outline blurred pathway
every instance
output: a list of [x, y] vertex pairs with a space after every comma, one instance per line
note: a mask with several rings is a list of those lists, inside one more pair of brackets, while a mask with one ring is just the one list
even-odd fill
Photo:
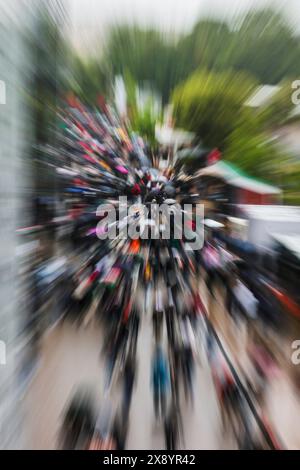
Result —
[[[99, 355], [102, 339], [101, 329], [92, 324], [85, 328], [77, 328], [67, 322], [58, 326], [47, 335], [44, 341], [41, 366], [24, 399], [26, 435], [25, 447], [31, 449], [53, 449], [57, 447], [57, 440], [61, 422], [61, 414], [75, 387], [82, 383], [91, 385], [101, 398], [105, 378], [103, 361]], [[130, 414], [130, 424], [128, 433], [127, 444], [127, 449], [165, 449], [165, 444], [162, 424], [155, 421], [150, 383], [150, 370], [153, 344], [152, 333], [152, 325], [150, 316], [145, 315], [142, 320], [138, 343], [138, 376], [133, 396]], [[218, 407], [208, 365], [205, 359], [198, 364], [196, 369], [194, 406], [186, 402], [182, 402], [182, 409], [184, 433], [184, 443], [183, 448], [196, 449], [215, 449], [230, 448], [230, 445], [223, 440]]]

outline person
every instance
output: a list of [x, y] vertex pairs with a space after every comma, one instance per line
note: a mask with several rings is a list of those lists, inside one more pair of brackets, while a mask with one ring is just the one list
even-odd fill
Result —
[[171, 348], [173, 348], [174, 347], [175, 337], [174, 325], [175, 317], [174, 305], [169, 305], [166, 309], [166, 321], [168, 340]]
[[212, 297], [214, 297], [214, 285], [216, 281], [219, 267], [220, 267], [220, 260], [218, 250], [209, 242], [205, 247], [203, 251], [203, 257], [205, 268], [207, 273], [207, 277], [206, 281], [207, 287]]
[[115, 339], [111, 342], [110, 347], [108, 352], [107, 375], [106, 387], [109, 388], [114, 371], [115, 367], [118, 357], [123, 357], [125, 350], [127, 342], [128, 334], [128, 326], [127, 322], [121, 321], [118, 328]]
[[198, 342], [200, 349], [204, 352], [203, 348], [205, 344], [206, 322], [207, 310], [198, 291], [197, 283], [193, 285], [191, 293], [192, 295], [192, 303], [190, 319], [194, 330], [195, 334], [199, 341]]
[[181, 321], [180, 326], [182, 342], [182, 370], [183, 374], [185, 391], [189, 394], [190, 397], [193, 401], [193, 386], [194, 364], [194, 358], [196, 347], [195, 337], [191, 325], [190, 320], [186, 314]]
[[165, 410], [167, 393], [169, 389], [170, 385], [170, 374], [168, 362], [164, 353], [160, 345], [156, 347], [152, 363], [152, 383], [153, 391], [154, 407], [156, 419], [159, 415], [163, 416]]
[[176, 450], [180, 434], [180, 420], [179, 411], [173, 402], [166, 416], [164, 422], [164, 430], [165, 436], [166, 450]]
[[172, 393], [173, 401], [177, 404], [179, 404], [180, 398], [180, 383], [182, 379], [183, 365], [182, 367], [183, 360], [183, 356], [182, 358], [183, 353], [182, 340], [180, 334], [180, 329], [178, 323], [176, 326], [176, 331], [174, 344], [172, 348], [170, 348], [170, 361], [171, 379]]
[[93, 398], [89, 390], [86, 390], [85, 387], [80, 387], [73, 396], [66, 410], [62, 427], [60, 440], [62, 443], [61, 448], [65, 450], [69, 450], [77, 448], [84, 447], [91, 438], [93, 434], [93, 430], [95, 425], [95, 418], [93, 402]]
[[247, 286], [238, 279], [237, 278], [236, 284], [233, 289], [237, 305], [241, 312], [247, 317], [251, 319], [257, 319], [257, 311], [258, 301], [250, 290]]
[[127, 434], [128, 428], [128, 420], [124, 419], [123, 413], [117, 413], [114, 420], [112, 430], [112, 436], [115, 443], [116, 449], [117, 450], [124, 450], [125, 448]]
[[97, 419], [96, 419], [93, 436], [90, 443], [89, 450], [111, 450], [116, 449], [116, 444], [114, 440], [112, 430], [113, 418], [113, 408], [111, 400], [106, 390], [103, 397]]
[[140, 323], [140, 317], [137, 309], [136, 306], [134, 306], [131, 313], [130, 318], [130, 334], [131, 332], [130, 341], [130, 348], [132, 351], [132, 355], [135, 356], [136, 352], [138, 336], [139, 329]]
[[211, 354], [210, 361], [213, 379], [220, 405], [222, 422], [224, 429], [227, 424], [235, 422], [234, 417], [237, 411], [240, 400], [240, 396], [239, 389], [227, 362], [220, 350], [215, 346]]
[[127, 357], [125, 361], [124, 371], [123, 388], [123, 420], [127, 420], [128, 418], [130, 407], [135, 379], [136, 369], [136, 361], [133, 353], [131, 351]]
[[262, 407], [267, 395], [267, 391], [270, 381], [276, 376], [279, 371], [277, 361], [275, 357], [270, 348], [263, 344], [262, 340], [261, 342], [252, 343], [248, 348], [249, 357], [253, 365], [255, 371], [253, 383], [253, 387], [256, 398], [258, 402]]
[[153, 316], [152, 318], [153, 324], [153, 328], [155, 339], [158, 342], [161, 337], [163, 320], [163, 311], [162, 298], [162, 294], [160, 286], [158, 286], [156, 290], [156, 301], [155, 308], [153, 312]]

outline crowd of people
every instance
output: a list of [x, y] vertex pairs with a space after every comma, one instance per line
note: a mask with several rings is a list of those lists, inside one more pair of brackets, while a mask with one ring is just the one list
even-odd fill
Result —
[[[184, 447], [184, 423], [181, 404], [188, 402], [192, 408], [196, 395], [195, 382], [196, 369], [204, 361], [208, 361], [219, 402], [223, 428], [230, 428], [239, 448], [276, 448], [280, 446], [270, 434], [260, 412], [269, 375], [279, 364], [266, 343], [250, 342], [247, 346], [253, 368], [251, 374], [236, 368], [220, 341], [214, 303], [219, 298], [223, 299], [227, 320], [240, 329], [246, 325], [249, 337], [253, 338], [257, 323], [270, 330], [281, 320], [279, 310], [268, 304], [270, 296], [266, 296], [253, 268], [227, 246], [225, 233], [205, 226], [205, 218], [198, 224], [196, 206], [200, 199], [196, 189], [178, 166], [169, 165], [162, 169], [159, 164], [160, 149], [152, 150], [108, 105], [91, 111], [75, 99], [59, 113], [60, 124], [57, 136], [56, 170], [59, 177], [58, 198], [65, 217], [57, 217], [55, 224], [59, 244], [65, 255], [63, 261], [46, 273], [50, 280], [63, 281], [61, 318], [84, 328], [89, 322], [100, 325], [103, 332], [101, 355], [106, 365], [106, 381], [100, 406], [94, 396], [94, 392], [81, 387], [67, 404], [58, 445], [64, 448], [109, 449], [124, 449], [130, 421], [130, 409], [139, 371], [139, 336], [144, 319], [151, 317], [152, 333], [151, 383], [154, 417], [164, 431], [166, 449], [172, 450]], [[184, 225], [181, 238], [176, 237], [177, 213], [182, 215]], [[111, 389], [119, 390], [120, 401], [113, 408], [109, 400]], [[132, 209], [125, 216], [119, 199], [125, 196]], [[138, 237], [124, 236], [124, 229], [134, 225]], [[113, 222], [104, 219], [111, 210], [116, 216]], [[151, 209], [157, 205], [164, 205], [166, 213]], [[98, 209], [101, 204], [106, 210], [100, 213]], [[164, 235], [168, 223], [168, 236]]]

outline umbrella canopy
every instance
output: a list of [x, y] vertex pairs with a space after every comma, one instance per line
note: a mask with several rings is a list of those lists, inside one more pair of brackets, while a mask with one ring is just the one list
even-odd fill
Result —
[[222, 179], [229, 185], [252, 191], [256, 193], [263, 194], [280, 194], [281, 190], [276, 187], [258, 180], [254, 178], [250, 177], [241, 171], [233, 165], [227, 162], [220, 161], [206, 168], [201, 169], [197, 174], [197, 176], [210, 176]]
[[204, 221], [204, 225], [210, 228], [215, 228], [215, 229], [219, 228], [223, 228], [224, 226], [225, 225], [212, 219], [205, 219]]

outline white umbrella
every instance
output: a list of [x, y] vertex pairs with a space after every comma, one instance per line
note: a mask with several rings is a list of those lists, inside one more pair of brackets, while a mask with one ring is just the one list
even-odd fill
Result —
[[220, 228], [224, 227], [224, 224], [223, 224], [212, 219], [205, 219], [204, 221], [204, 225], [205, 225], [210, 228]]

